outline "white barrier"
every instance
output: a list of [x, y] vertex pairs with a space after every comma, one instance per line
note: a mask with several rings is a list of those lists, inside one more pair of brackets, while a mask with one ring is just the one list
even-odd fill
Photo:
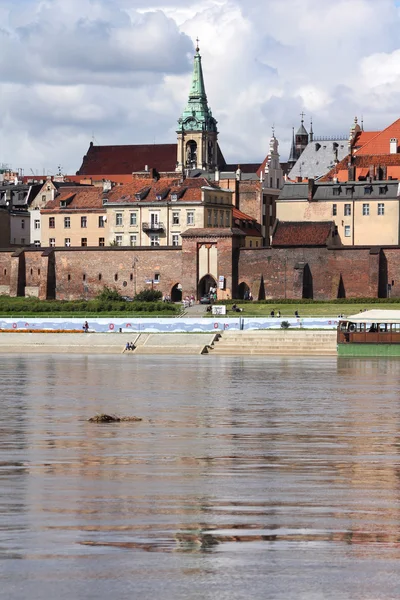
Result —
[[[115, 333], [144, 332], [156, 333], [161, 332], [215, 332], [229, 330], [279, 329], [282, 321], [287, 321], [290, 325], [290, 329], [336, 329], [338, 322], [338, 317], [326, 318], [263, 318], [241, 317], [233, 318], [229, 317], [207, 318], [109, 318], [88, 318], [89, 332]], [[0, 329], [9, 331], [14, 330], [47, 330], [52, 331], [57, 330], [82, 331], [85, 319], [77, 318], [29, 318], [25, 319], [20, 317], [8, 318], [0, 317]]]

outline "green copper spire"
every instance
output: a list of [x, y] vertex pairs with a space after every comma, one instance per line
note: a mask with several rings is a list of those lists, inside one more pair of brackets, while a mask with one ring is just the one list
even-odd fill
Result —
[[181, 117], [178, 121], [179, 125], [179, 131], [217, 131], [217, 121], [212, 117], [212, 113], [208, 106], [207, 97], [205, 90], [200, 51], [199, 52], [198, 39], [197, 42], [196, 53], [194, 57], [194, 64], [192, 82], [190, 90], [188, 103]]

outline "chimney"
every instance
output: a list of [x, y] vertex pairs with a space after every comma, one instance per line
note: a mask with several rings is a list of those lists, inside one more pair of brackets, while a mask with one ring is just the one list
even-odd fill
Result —
[[111, 182], [110, 180], [103, 180], [103, 193], [106, 194], [110, 191], [112, 187]]
[[303, 179], [302, 178], [301, 176], [297, 176], [296, 178], [296, 182], [299, 183], [301, 183]]
[[218, 166], [216, 166], [215, 169], [215, 182], [218, 183], [219, 183], [220, 179], [220, 174]]
[[314, 180], [313, 178], [309, 178], [308, 183], [308, 201], [312, 201], [313, 199], [314, 184]]
[[240, 165], [238, 165], [238, 167], [236, 171], [236, 180], [239, 181], [241, 180], [242, 170], [241, 172]]
[[397, 154], [398, 150], [398, 139], [396, 138], [391, 138], [390, 141], [390, 154]]

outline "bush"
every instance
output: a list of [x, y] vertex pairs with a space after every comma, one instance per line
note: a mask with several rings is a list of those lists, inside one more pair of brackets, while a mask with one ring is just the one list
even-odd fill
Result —
[[134, 301], [141, 302], [151, 302], [160, 301], [162, 298], [162, 293], [158, 290], [150, 289], [146, 289], [148, 290], [142, 290], [141, 292], [137, 293], [135, 297], [134, 296]]
[[107, 286], [104, 286], [102, 291], [96, 296], [97, 299], [103, 301], [121, 301], [122, 299], [121, 295], [119, 293], [116, 289], [112, 289]]
[[284, 329], [288, 329], [290, 327], [290, 323], [287, 321], [282, 321], [281, 324], [281, 328]]

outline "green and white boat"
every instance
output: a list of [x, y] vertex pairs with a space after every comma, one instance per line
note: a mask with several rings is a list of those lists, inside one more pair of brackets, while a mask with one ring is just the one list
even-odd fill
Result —
[[337, 347], [339, 356], [359, 357], [379, 357], [400, 356], [400, 310], [374, 310], [376, 309], [362, 312], [339, 320], [337, 332]]

